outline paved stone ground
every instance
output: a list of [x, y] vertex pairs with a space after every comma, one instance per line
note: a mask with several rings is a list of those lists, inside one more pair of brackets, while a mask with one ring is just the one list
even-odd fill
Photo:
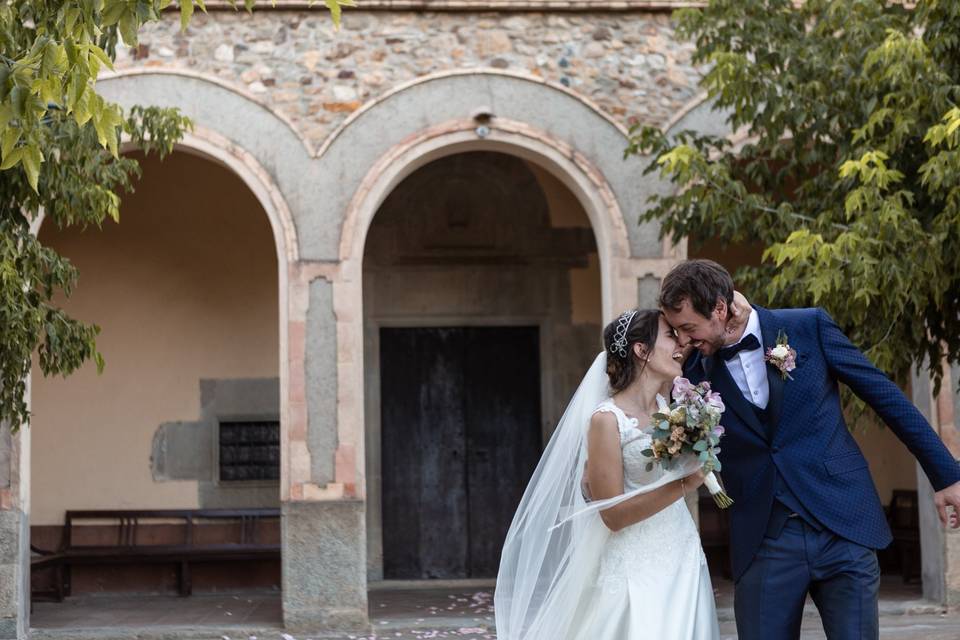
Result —
[[[139, 640], [331, 640], [416, 640], [450, 638], [465, 640], [495, 640], [491, 587], [467, 589], [395, 589], [371, 591], [370, 612], [373, 630], [365, 634], [324, 635], [290, 634], [282, 631], [280, 598], [278, 593], [210, 595], [196, 595], [187, 599], [167, 596], [98, 596], [71, 598], [63, 603], [37, 603], [34, 607], [32, 640], [115, 640], [135, 638]], [[881, 604], [881, 640], [960, 640], [960, 614], [945, 615], [935, 606], [920, 599], [918, 588], [891, 580], [883, 584]], [[723, 640], [735, 640], [737, 636], [733, 620], [731, 584], [717, 582], [717, 602]], [[808, 606], [803, 626], [802, 640], [825, 640], [815, 608]]]

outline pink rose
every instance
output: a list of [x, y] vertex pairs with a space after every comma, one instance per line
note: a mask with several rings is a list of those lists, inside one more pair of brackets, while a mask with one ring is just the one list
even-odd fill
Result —
[[690, 381], [687, 378], [678, 376], [674, 381], [672, 390], [672, 394], [674, 401], [679, 402], [686, 400], [694, 393], [694, 387]]
[[722, 412], [725, 410], [725, 406], [719, 393], [711, 391], [706, 394], [705, 400], [707, 405], [715, 408]]

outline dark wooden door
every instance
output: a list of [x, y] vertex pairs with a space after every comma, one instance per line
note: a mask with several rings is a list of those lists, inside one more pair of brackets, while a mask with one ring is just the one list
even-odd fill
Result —
[[456, 328], [381, 329], [380, 340], [381, 368], [382, 490], [384, 574], [387, 579], [495, 577], [502, 544], [514, 512], [541, 453], [539, 336], [537, 327], [472, 327]]

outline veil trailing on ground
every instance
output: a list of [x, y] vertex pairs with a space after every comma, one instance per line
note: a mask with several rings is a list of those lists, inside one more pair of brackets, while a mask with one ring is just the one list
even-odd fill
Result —
[[519, 505], [504, 543], [495, 594], [496, 636], [501, 640], [560, 640], [576, 634], [571, 627], [579, 609], [589, 602], [603, 550], [610, 532], [601, 520], [599, 512], [642, 493], [648, 492], [694, 472], [700, 466], [696, 458], [685, 459], [668, 472], [656, 467], [654, 472], [644, 475], [646, 482], [639, 488], [607, 500], [587, 502], [581, 490], [587, 456], [586, 437], [592, 415], [599, 404], [610, 397], [606, 371], [607, 353], [603, 352], [597, 356], [570, 402], [546, 448]]

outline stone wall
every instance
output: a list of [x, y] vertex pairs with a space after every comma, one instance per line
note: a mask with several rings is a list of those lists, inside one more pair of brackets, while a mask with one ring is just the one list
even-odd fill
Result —
[[[0, 640], [12, 640], [26, 637], [29, 627], [29, 580], [30, 538], [28, 530], [29, 523], [30, 431], [26, 426], [16, 434], [12, 434], [8, 423], [0, 421]], [[29, 407], [30, 397], [28, 380], [27, 402]]]
[[288, 118], [315, 147], [361, 105], [414, 78], [447, 70], [493, 68], [525, 73], [561, 84], [592, 100], [616, 120], [663, 125], [698, 93], [696, 84], [702, 70], [691, 66], [692, 44], [678, 43], [668, 13], [546, 14], [542, 13], [346, 12], [340, 32], [335, 31], [325, 9], [300, 12], [260, 10], [252, 14], [214, 11], [207, 15], [196, 15], [185, 33], [181, 33], [178, 18], [172, 15], [143, 29], [137, 49], [118, 49], [117, 68], [182, 68], [215, 76], [252, 94]]

